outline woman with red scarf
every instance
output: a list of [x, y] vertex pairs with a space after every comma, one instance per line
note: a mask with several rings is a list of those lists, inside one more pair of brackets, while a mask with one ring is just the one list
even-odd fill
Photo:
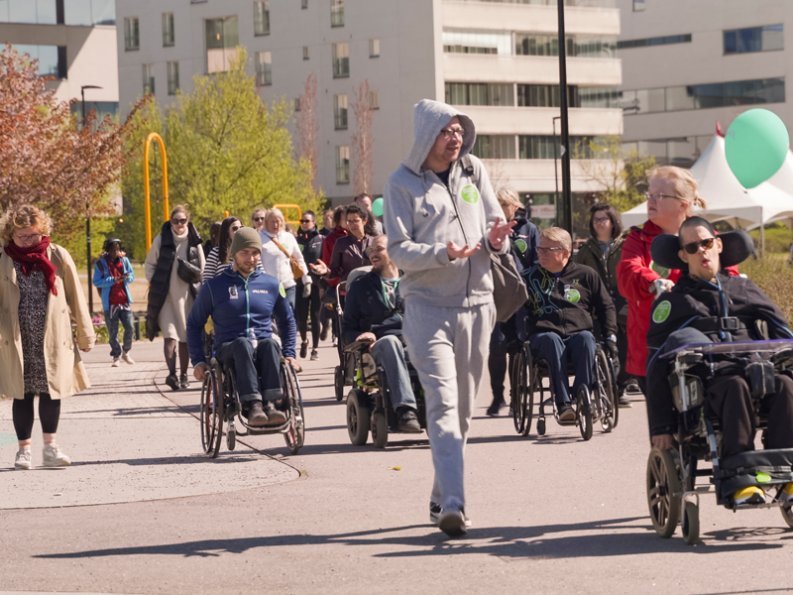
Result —
[[86, 353], [93, 347], [96, 337], [73, 259], [65, 249], [50, 242], [51, 220], [43, 211], [32, 205], [21, 205], [10, 209], [0, 222], [0, 321], [0, 360], [3, 364], [3, 372], [0, 376], [0, 396], [14, 398], [12, 414], [19, 445], [14, 468], [24, 470], [32, 468], [31, 437], [34, 420], [34, 397], [39, 396], [39, 414], [43, 435], [43, 466], [48, 467], [68, 466], [71, 459], [62, 452], [55, 442], [60, 413], [60, 399], [73, 394], [89, 386], [87, 376], [73, 344], [72, 323], [76, 326], [77, 347]]

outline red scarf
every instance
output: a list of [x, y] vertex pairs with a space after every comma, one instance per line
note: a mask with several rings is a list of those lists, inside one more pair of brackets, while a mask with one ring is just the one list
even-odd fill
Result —
[[47, 256], [47, 250], [50, 245], [50, 238], [44, 235], [38, 244], [28, 247], [23, 248], [16, 245], [12, 239], [9, 244], [4, 247], [5, 253], [9, 255], [15, 262], [19, 263], [21, 271], [24, 275], [29, 276], [32, 271], [37, 270], [41, 271], [49, 289], [53, 295], [57, 295], [57, 289], [55, 284], [56, 270], [54, 265]]

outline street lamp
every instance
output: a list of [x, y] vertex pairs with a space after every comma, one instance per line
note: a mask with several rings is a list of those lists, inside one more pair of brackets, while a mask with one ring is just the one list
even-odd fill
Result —
[[[86, 256], [87, 264], [87, 275], [88, 301], [89, 313], [93, 316], [93, 297], [91, 261], [91, 247], [92, 243], [91, 236], [91, 229], [90, 206], [88, 199], [86, 199], [86, 244], [87, 252]], [[94, 85], [83, 85], [80, 87], [81, 99], [81, 128], [84, 129], [86, 124], [85, 93], [85, 89], [102, 89], [102, 87]]]
[[570, 144], [568, 122], [568, 92], [566, 68], [566, 48], [564, 10], [564, 0], [557, 0], [558, 16], [558, 44], [559, 66], [560, 113], [561, 129], [561, 158], [563, 207], [561, 221], [561, 226], [567, 229], [572, 236], [573, 232], [572, 225], [573, 220], [572, 211]]
[[559, 195], [558, 172], [558, 163], [557, 165], [559, 150], [559, 146], [557, 142], [556, 124], [557, 120], [561, 120], [561, 116], [556, 116], [552, 118], [552, 123], [554, 143], [554, 160], [555, 182], [555, 206], [557, 210], [559, 207]]

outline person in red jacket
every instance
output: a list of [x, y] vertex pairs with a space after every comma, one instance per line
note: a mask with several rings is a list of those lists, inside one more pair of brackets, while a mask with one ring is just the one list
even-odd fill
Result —
[[661, 293], [670, 289], [680, 276], [680, 271], [657, 266], [652, 261], [650, 249], [653, 239], [661, 233], [676, 234], [684, 220], [693, 214], [693, 207], [705, 208], [705, 201], [698, 194], [698, 185], [691, 173], [687, 170], [672, 166], [660, 166], [649, 171], [647, 199], [648, 219], [643, 225], [632, 227], [623, 244], [621, 259], [617, 267], [618, 291], [628, 302], [628, 351], [626, 361], [626, 372], [638, 379], [642, 392], [646, 394], [647, 335], [650, 323], [650, 312], [653, 301]]

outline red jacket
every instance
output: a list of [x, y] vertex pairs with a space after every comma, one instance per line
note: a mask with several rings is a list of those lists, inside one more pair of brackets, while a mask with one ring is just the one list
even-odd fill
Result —
[[[326, 265], [330, 266], [334, 245], [339, 238], [348, 236], [348, 231], [344, 228], [338, 226], [331, 231], [324, 239], [322, 245], [322, 252], [321, 259]], [[326, 279], [325, 281], [329, 286], [334, 287], [339, 283], [340, 279], [336, 278], [334, 279]]]

